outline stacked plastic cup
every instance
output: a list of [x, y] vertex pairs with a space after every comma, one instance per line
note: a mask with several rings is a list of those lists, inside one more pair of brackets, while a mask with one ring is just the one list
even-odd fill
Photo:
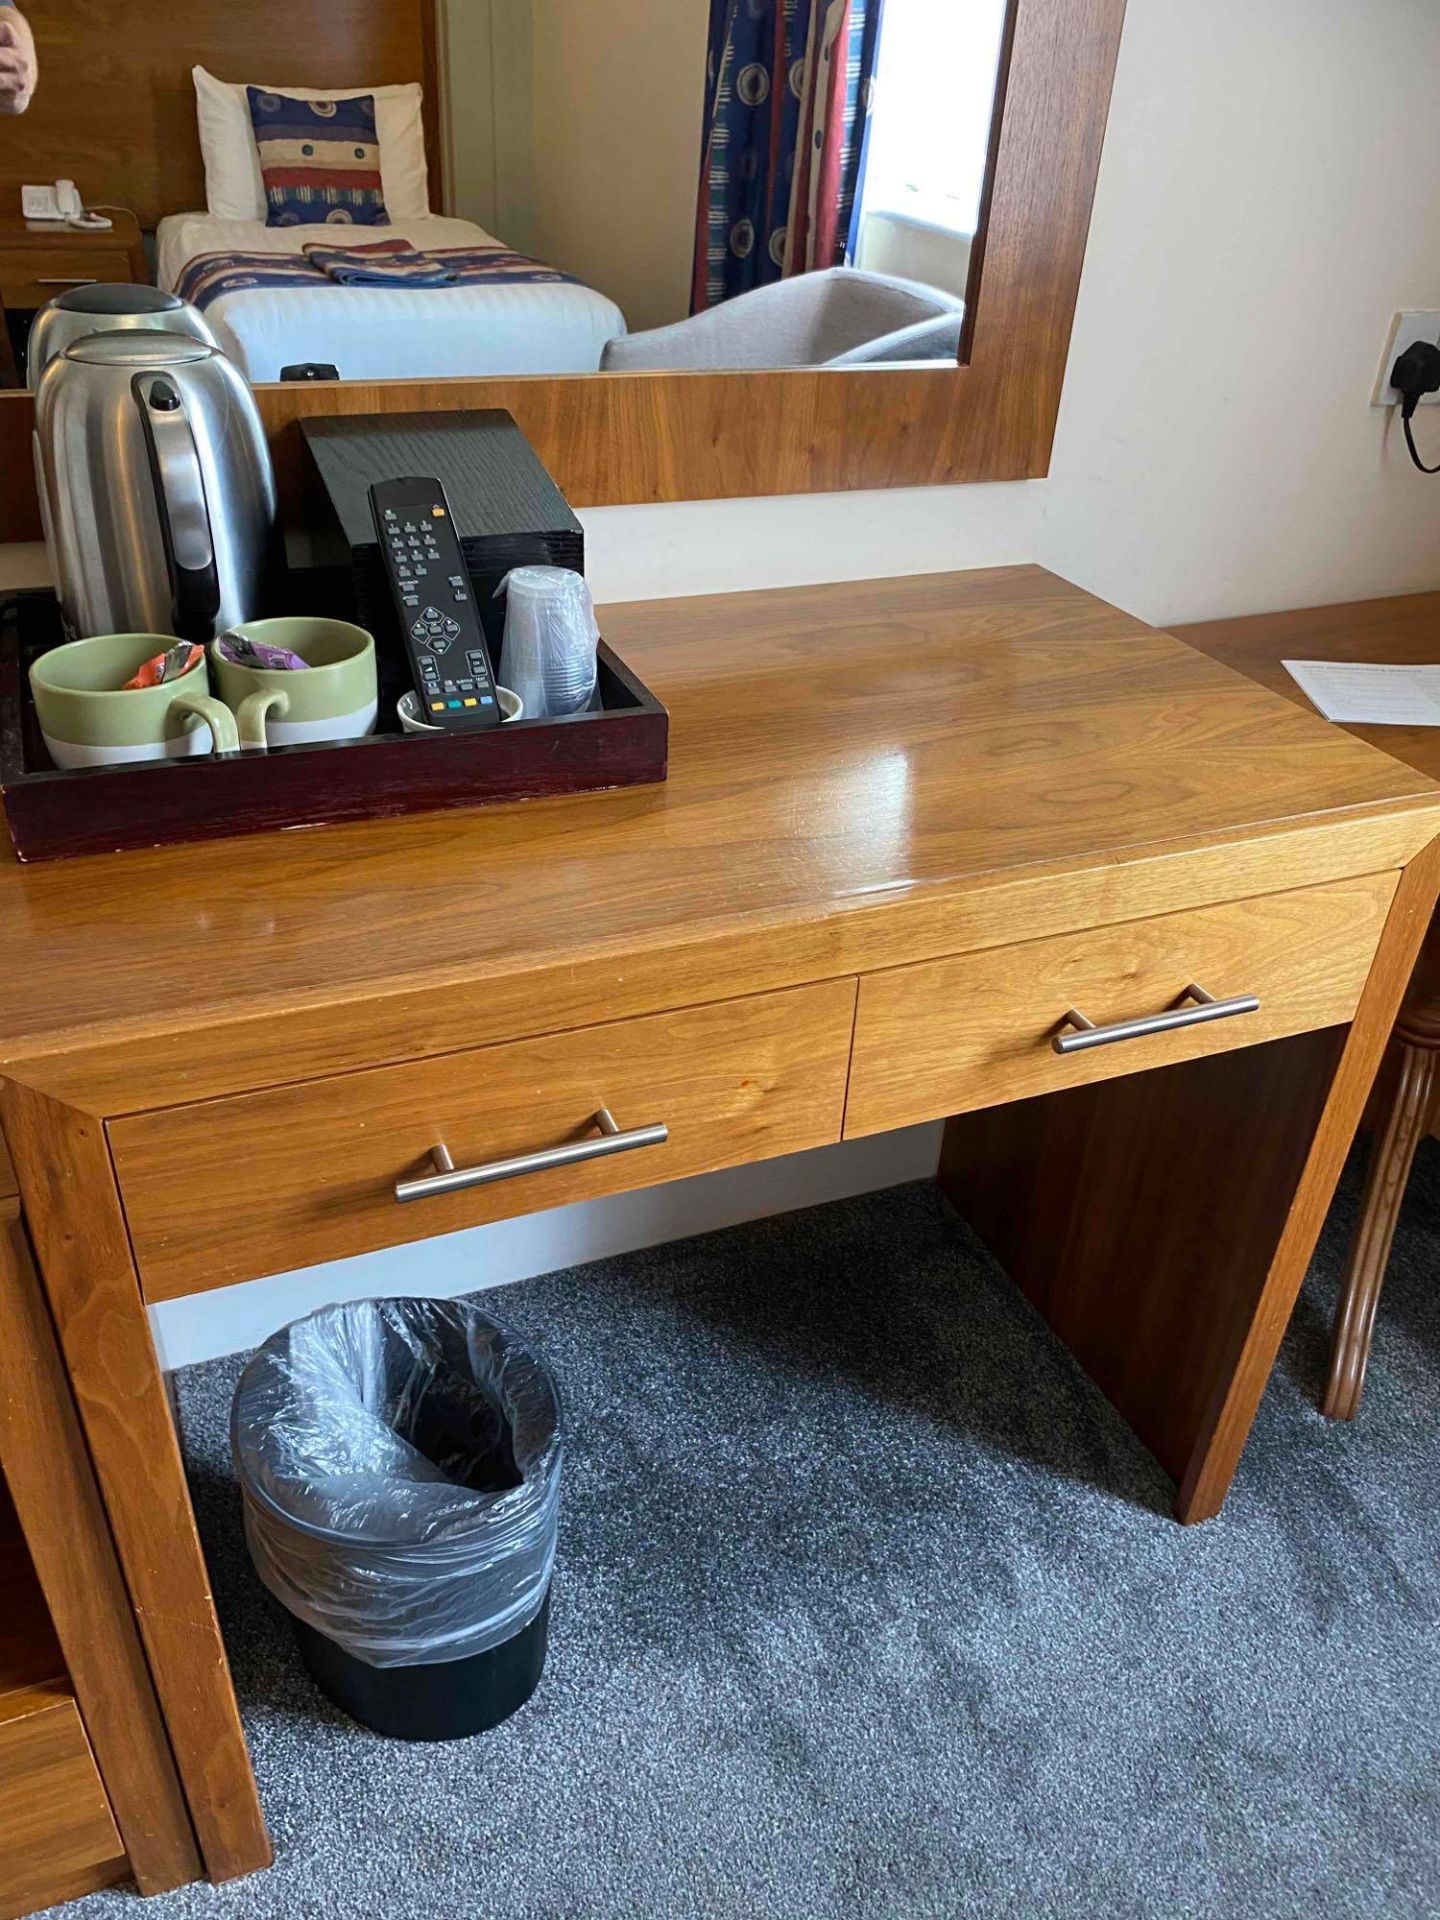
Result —
[[583, 576], [569, 569], [529, 565], [511, 570], [497, 589], [506, 595], [506, 618], [498, 679], [521, 699], [527, 717], [556, 716], [582, 711], [591, 703], [596, 691], [598, 629], [589, 590]]

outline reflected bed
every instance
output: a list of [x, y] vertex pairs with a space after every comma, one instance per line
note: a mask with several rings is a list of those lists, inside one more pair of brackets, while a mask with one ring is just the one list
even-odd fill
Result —
[[429, 288], [341, 285], [307, 272], [297, 257], [307, 244], [340, 245], [402, 239], [420, 251], [503, 249], [504, 244], [470, 221], [431, 215], [376, 228], [269, 227], [262, 221], [221, 219], [199, 212], [162, 218], [157, 233], [157, 281], [162, 288], [190, 294], [201, 257], [274, 256], [274, 269], [234, 273], [219, 280], [199, 300], [223, 350], [256, 382], [276, 380], [285, 366], [310, 362], [333, 363], [343, 379], [369, 379], [595, 372], [607, 341], [626, 332], [624, 316], [612, 300], [576, 280], [530, 276]]

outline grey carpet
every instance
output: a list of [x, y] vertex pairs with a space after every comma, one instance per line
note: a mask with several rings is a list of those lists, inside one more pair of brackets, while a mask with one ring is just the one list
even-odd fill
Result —
[[[190, 1887], [143, 1910], [155, 1920], [385, 1915], [401, 1920], [509, 1920], [516, 1916], [1063, 1917], [1416, 1916], [1440, 1912], [1440, 1292], [1440, 1150], [1426, 1145], [1396, 1250], [1363, 1417], [1351, 1430], [1328, 1426], [1315, 1410], [1331, 1294], [1355, 1199], [1352, 1168], [1223, 1518], [1196, 1530], [1174, 1526], [1158, 1470], [930, 1187], [903, 1188], [519, 1285], [491, 1302], [550, 1355], [566, 1387], [571, 1433], [549, 1672], [534, 1702], [496, 1734], [442, 1748], [386, 1743], [346, 1722], [313, 1692], [244, 1556], [224, 1424], [238, 1361], [185, 1373], [178, 1387], [191, 1474], [277, 1859], [271, 1872], [224, 1888]], [[137, 1920], [135, 1897], [113, 1891], [69, 1909], [75, 1920]]]

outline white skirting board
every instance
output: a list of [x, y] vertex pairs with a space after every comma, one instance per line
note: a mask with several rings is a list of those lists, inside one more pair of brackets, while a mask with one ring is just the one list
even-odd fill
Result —
[[496, 1287], [609, 1256], [935, 1175], [941, 1127], [935, 1123], [686, 1179], [278, 1275], [153, 1306], [149, 1316], [162, 1366], [168, 1370], [254, 1347], [284, 1324], [329, 1303], [390, 1294], [446, 1297]]

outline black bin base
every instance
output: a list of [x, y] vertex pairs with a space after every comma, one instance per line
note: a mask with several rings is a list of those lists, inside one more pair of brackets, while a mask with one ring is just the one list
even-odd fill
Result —
[[550, 1594], [549, 1589], [535, 1619], [515, 1637], [484, 1653], [445, 1663], [380, 1669], [361, 1661], [306, 1624], [290, 1617], [304, 1667], [327, 1697], [359, 1723], [387, 1737], [417, 1741], [443, 1741], [468, 1737], [494, 1728], [523, 1706], [535, 1691], [543, 1671], [547, 1647]]

